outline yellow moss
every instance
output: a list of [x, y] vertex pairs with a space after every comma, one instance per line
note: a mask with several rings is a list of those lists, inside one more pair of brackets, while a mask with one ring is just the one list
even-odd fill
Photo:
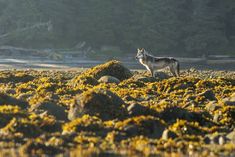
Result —
[[[9, 145], [13, 147], [12, 143], [16, 140], [19, 144], [23, 144], [27, 141], [33, 139], [33, 142], [29, 146], [39, 150], [57, 148], [63, 149], [73, 147], [79, 150], [86, 149], [94, 150], [98, 153], [103, 152], [109, 152], [129, 154], [140, 153], [142, 156], [155, 155], [160, 151], [188, 151], [186, 150], [200, 151], [204, 149], [211, 151], [210, 146], [203, 142], [204, 135], [210, 135], [216, 132], [227, 131], [226, 129], [234, 125], [235, 107], [231, 105], [227, 105], [224, 100], [230, 100], [230, 96], [235, 92], [234, 79], [234, 73], [229, 74], [225, 72], [222, 73], [218, 72], [218, 75], [223, 75], [224, 78], [214, 77], [210, 78], [209, 74], [203, 71], [191, 72], [182, 71], [182, 76], [178, 78], [173, 77], [161, 81], [151, 82], [138, 81], [135, 77], [127, 77], [121, 79], [121, 83], [117, 85], [113, 84], [98, 83], [97, 80], [101, 75], [112, 74], [124, 74], [112, 67], [121, 65], [116, 61], [112, 61], [87, 70], [82, 73], [75, 71], [35, 71], [31, 70], [25, 71], [0, 71], [0, 86], [2, 93], [6, 93], [15, 98], [25, 98], [23, 94], [27, 95], [25, 100], [31, 105], [35, 105], [49, 101], [57, 105], [64, 105], [69, 111], [69, 105], [74, 103], [76, 95], [92, 90], [104, 89], [109, 90], [117, 95], [124, 100], [127, 100], [120, 110], [114, 107], [109, 110], [99, 109], [106, 113], [115, 113], [122, 110], [126, 111], [129, 104], [138, 103], [150, 110], [151, 112], [144, 113], [145, 115], [135, 117], [125, 114], [109, 121], [105, 121], [94, 116], [85, 115], [70, 122], [63, 121], [59, 121], [43, 112], [29, 113], [27, 109], [23, 110], [17, 106], [16, 102], [12, 99], [9, 104], [2, 101], [0, 108], [1, 144], [9, 141]], [[176, 138], [167, 140], [155, 139], [149, 136], [151, 127], [144, 125], [149, 122], [160, 125], [177, 134]], [[218, 100], [219, 109], [212, 112], [208, 112], [205, 106], [209, 101], [201, 93], [210, 89]], [[179, 109], [180, 113], [176, 116], [180, 120], [174, 121], [177, 119], [168, 120], [164, 114], [169, 114], [172, 112], [165, 112], [171, 109]], [[234, 150], [234, 144], [227, 143], [217, 148], [217, 152], [229, 152]], [[129, 126], [133, 126], [138, 131], [134, 136], [130, 135], [126, 129]], [[213, 122], [214, 115], [219, 115], [218, 122]], [[143, 72], [137, 75], [147, 76]]]
[[14, 114], [22, 112], [21, 111], [19, 107], [18, 106], [4, 105], [2, 106], [0, 106], [0, 113], [5, 114]]
[[90, 144], [88, 145], [100, 143], [102, 139], [99, 137], [92, 136], [94, 137], [91, 136], [79, 135], [80, 136], [76, 136], [74, 140], [76, 142], [79, 144]]
[[84, 115], [80, 118], [78, 118], [70, 122], [63, 125], [63, 132], [65, 133], [69, 133], [78, 131], [79, 127], [85, 128], [88, 127], [93, 127], [93, 129], [95, 129], [101, 126], [102, 126], [102, 119], [101, 121], [98, 117], [86, 115]]

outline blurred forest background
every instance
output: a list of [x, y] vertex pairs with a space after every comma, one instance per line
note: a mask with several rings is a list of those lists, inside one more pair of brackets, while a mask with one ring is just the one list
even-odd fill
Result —
[[77, 49], [85, 47], [87, 51], [93, 50], [99, 54], [115, 55], [132, 54], [136, 52], [136, 48], [143, 47], [156, 54], [170, 54], [174, 56], [198, 56], [214, 54], [231, 55], [235, 56], [235, 0], [182, 0], [178, 1], [174, 0], [129, 0], [125, 1], [115, 0], [0, 0], [0, 46], [6, 45], [10, 46], [37, 49]]

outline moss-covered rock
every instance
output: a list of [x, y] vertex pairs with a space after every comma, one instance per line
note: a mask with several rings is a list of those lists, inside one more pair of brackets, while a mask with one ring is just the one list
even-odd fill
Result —
[[28, 102], [20, 100], [21, 99], [17, 99], [9, 95], [4, 93], [0, 93], [0, 105], [11, 105], [18, 106], [24, 109], [28, 106]]
[[137, 103], [132, 103], [130, 104], [129, 104], [127, 108], [128, 114], [132, 116], [145, 115], [151, 114], [151, 113], [150, 109], [141, 105]]
[[82, 113], [100, 117], [100, 118], [104, 119], [108, 119], [121, 118], [125, 113], [125, 111], [122, 105], [124, 104], [124, 101], [119, 97], [115, 94], [108, 90], [102, 89], [96, 89], [96, 88], [85, 92], [79, 95], [75, 98], [76, 100], [76, 102], [80, 107]]
[[59, 105], [52, 102], [46, 101], [42, 102], [31, 106], [32, 107], [28, 110], [41, 113], [45, 112], [49, 114], [49, 115], [53, 115], [57, 120], [67, 120], [67, 115], [65, 111], [67, 109], [64, 107]]
[[[234, 139], [235, 113], [234, 97], [235, 87], [235, 73], [222, 71], [181, 70], [181, 77], [171, 77], [162, 80], [150, 77], [148, 71], [133, 71], [134, 77], [121, 72], [126, 71], [119, 66], [119, 62], [112, 61], [87, 70], [82, 72], [77, 70], [60, 71], [52, 70], [54, 71], [44, 70], [0, 71], [0, 152], [3, 149], [21, 148], [21, 152], [30, 155], [40, 155], [45, 154], [54, 155], [57, 153], [68, 151], [75, 149], [74, 155], [79, 155], [90, 150], [98, 156], [111, 155], [106, 152], [111, 152], [118, 155], [122, 152], [124, 156], [129, 156], [133, 155], [140, 156], [155, 156], [162, 152], [202, 152], [206, 151], [206, 155], [213, 153], [221, 155], [231, 154], [235, 149]], [[114, 77], [121, 76], [120, 83], [99, 83], [98, 79], [104, 75]], [[68, 116], [70, 121], [66, 121]]]
[[7, 137], [11, 137], [17, 134], [20, 135], [25, 138], [26, 137], [36, 137], [47, 131], [49, 131], [54, 127], [56, 122], [54, 118], [47, 115], [45, 115], [42, 117], [41, 115], [31, 114], [25, 112], [21, 112], [21, 114], [18, 110], [19, 113], [15, 114], [15, 116], [11, 118], [11, 119], [5, 126], [0, 129], [1, 134], [5, 135]]
[[120, 63], [119, 61], [113, 60], [106, 63], [99, 65], [96, 66], [90, 69], [89, 69], [82, 74], [80, 75], [90, 76], [98, 80], [99, 79], [103, 76], [105, 76], [107, 75], [115, 77], [119, 79], [121, 81], [130, 78], [132, 75], [131, 71]]
[[14, 118], [24, 117], [28, 116], [19, 108], [21, 107], [15, 106], [7, 105], [4, 105], [0, 106], [0, 128], [4, 127], [6, 125]]
[[79, 76], [72, 79], [70, 83], [71, 84], [75, 87], [77, 86], [84, 85], [90, 85], [94, 86], [99, 84], [98, 80], [93, 77], [89, 76], [85, 76], [79, 75]]
[[97, 117], [88, 115], [83, 115], [82, 117], [75, 119], [74, 120], [63, 125], [63, 134], [74, 133], [74, 132], [85, 131], [93, 131], [93, 132], [97, 131], [101, 129], [104, 129], [103, 125], [102, 120]]
[[157, 118], [150, 116], [136, 116], [138, 117], [129, 118], [123, 121], [118, 122], [115, 124], [115, 128], [116, 128], [127, 133], [127, 135], [131, 137], [134, 136], [140, 135], [144, 135], [148, 137], [156, 138], [160, 138], [165, 128], [165, 123]]
[[23, 82], [23, 83], [27, 82], [32, 81], [35, 77], [26, 73], [21, 71], [17, 71], [14, 73], [13, 73], [10, 71], [6, 71], [0, 74], [0, 82], [3, 83], [11, 82], [16, 83]]

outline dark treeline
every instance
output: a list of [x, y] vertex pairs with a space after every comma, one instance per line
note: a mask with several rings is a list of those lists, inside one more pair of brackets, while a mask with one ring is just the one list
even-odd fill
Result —
[[71, 48], [84, 41], [95, 50], [100, 50], [103, 46], [115, 47], [116, 49], [126, 53], [133, 53], [137, 47], [143, 47], [156, 53], [186, 56], [192, 55], [197, 56], [208, 54], [235, 54], [235, 0], [149, 0], [145, 1], [141, 0], [129, 0], [125, 1], [115, 0], [0, 0], [0, 45], [9, 45], [33, 48]]

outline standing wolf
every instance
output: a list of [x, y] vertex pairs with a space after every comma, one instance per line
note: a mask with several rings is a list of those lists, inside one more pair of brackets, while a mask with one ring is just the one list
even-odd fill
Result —
[[179, 61], [173, 58], [155, 57], [147, 53], [144, 48], [140, 48], [142, 49], [137, 49], [137, 52], [136, 59], [138, 59], [141, 64], [145, 66], [150, 73], [151, 73], [152, 77], [154, 77], [154, 74], [155, 70], [159, 69], [163, 69], [164, 68], [169, 67], [170, 71], [174, 76], [179, 77]]

